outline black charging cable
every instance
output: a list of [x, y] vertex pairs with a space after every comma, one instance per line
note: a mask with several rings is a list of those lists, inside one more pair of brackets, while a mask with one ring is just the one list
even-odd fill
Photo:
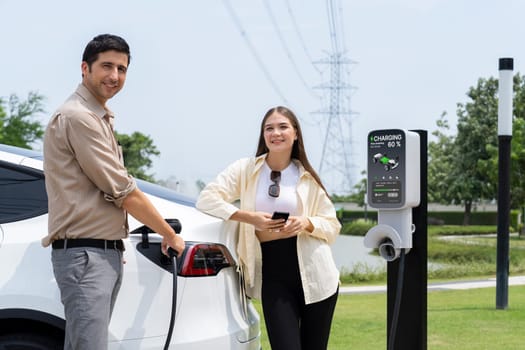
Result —
[[389, 338], [388, 350], [394, 350], [396, 332], [397, 330], [397, 326], [400, 310], [402, 295], [403, 286], [404, 274], [405, 249], [401, 249], [400, 256], [397, 287], [393, 313], [391, 326]]
[[173, 331], [176, 313], [177, 293], [177, 278], [178, 274], [177, 263], [177, 252], [171, 248], [168, 248], [168, 255], [172, 261], [173, 271], [173, 276], [172, 299], [172, 308], [169, 327], [164, 349], [165, 350], [169, 349], [170, 344]]

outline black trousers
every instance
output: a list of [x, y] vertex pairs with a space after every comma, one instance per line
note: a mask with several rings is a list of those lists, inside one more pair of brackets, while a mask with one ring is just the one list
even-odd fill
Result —
[[268, 337], [272, 350], [325, 350], [327, 347], [333, 315], [337, 299], [338, 292], [326, 299], [316, 303], [306, 305], [304, 301], [304, 294], [301, 281], [298, 263], [296, 237], [261, 243], [263, 263], [262, 272], [262, 305]]

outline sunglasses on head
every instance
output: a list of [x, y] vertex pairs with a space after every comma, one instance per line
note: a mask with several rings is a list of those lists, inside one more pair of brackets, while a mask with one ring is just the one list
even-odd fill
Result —
[[279, 184], [281, 179], [281, 172], [279, 171], [271, 171], [270, 178], [273, 183], [269, 187], [268, 192], [269, 196], [276, 198], [279, 197], [280, 192], [280, 188]]

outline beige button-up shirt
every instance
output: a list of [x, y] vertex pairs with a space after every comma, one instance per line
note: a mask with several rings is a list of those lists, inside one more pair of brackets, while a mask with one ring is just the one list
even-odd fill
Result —
[[[302, 231], [297, 238], [297, 250], [300, 273], [306, 304], [317, 302], [325, 299], [336, 292], [339, 284], [339, 272], [334, 262], [330, 246], [335, 240], [340, 231], [341, 226], [337, 218], [334, 206], [324, 191], [298, 161], [295, 161], [300, 173], [297, 189], [299, 203], [298, 207], [303, 209], [302, 215], [308, 217], [314, 227], [313, 232]], [[196, 204], [197, 208], [211, 215], [227, 220], [239, 209], [232, 202], [240, 201], [240, 209], [254, 211], [257, 184], [261, 168], [265, 161], [267, 155], [263, 155], [256, 158], [244, 158], [235, 162], [217, 176], [215, 180], [207, 185], [201, 192]], [[247, 293], [251, 297], [260, 298], [262, 279], [262, 257], [260, 244], [255, 234], [255, 226], [245, 223], [239, 223], [239, 239], [237, 247], [240, 263], [245, 278]]]
[[104, 108], [95, 98], [84, 85], [80, 84], [77, 89], [52, 116], [45, 131], [44, 144], [44, 169], [49, 208], [48, 235], [42, 239], [42, 245], [47, 246], [57, 239], [92, 238], [114, 240], [126, 237], [128, 233], [126, 212], [121, 206], [125, 197], [136, 188], [136, 184], [125, 168], [119, 146], [114, 136], [111, 124], [113, 116], [112, 112]]

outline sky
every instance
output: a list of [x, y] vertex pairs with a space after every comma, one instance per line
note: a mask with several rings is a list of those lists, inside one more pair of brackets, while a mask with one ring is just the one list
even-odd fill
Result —
[[[329, 128], [326, 111], [329, 101], [328, 90], [320, 88], [330, 82], [330, 66], [323, 63], [335, 52], [333, 43], [338, 42], [337, 51], [352, 64], [345, 64], [344, 81], [354, 88], [345, 91], [341, 108], [353, 112], [344, 118], [348, 126], [346, 141], [350, 146], [351, 183], [357, 182], [366, 168], [366, 137], [371, 130], [394, 128], [428, 130], [430, 141], [440, 115], [445, 112], [454, 133], [457, 103], [467, 103], [467, 91], [481, 78], [498, 77], [498, 60], [502, 57], [514, 57], [514, 73], [522, 73], [525, 60], [525, 1], [518, 0], [333, 0], [338, 27], [331, 31], [327, 1], [321, 0], [94, 0], [87, 2], [67, 0], [0, 0], [0, 98], [15, 94], [24, 100], [32, 90], [45, 96], [45, 113], [36, 117], [46, 126], [52, 113], [75, 89], [81, 80], [80, 67], [83, 48], [97, 34], [110, 33], [122, 36], [130, 45], [132, 57], [124, 89], [107, 103], [116, 115], [115, 128], [121, 133], [140, 132], [151, 137], [161, 154], [154, 158], [150, 171], [157, 180], [168, 180], [180, 192], [193, 196], [197, 194], [196, 181], [209, 182], [232, 161], [255, 154], [261, 120], [267, 110], [279, 104], [290, 107], [300, 119], [308, 158], [318, 172], [323, 160], [323, 145]], [[339, 185], [330, 179], [331, 167], [325, 166], [321, 177], [331, 192], [338, 193]]]

